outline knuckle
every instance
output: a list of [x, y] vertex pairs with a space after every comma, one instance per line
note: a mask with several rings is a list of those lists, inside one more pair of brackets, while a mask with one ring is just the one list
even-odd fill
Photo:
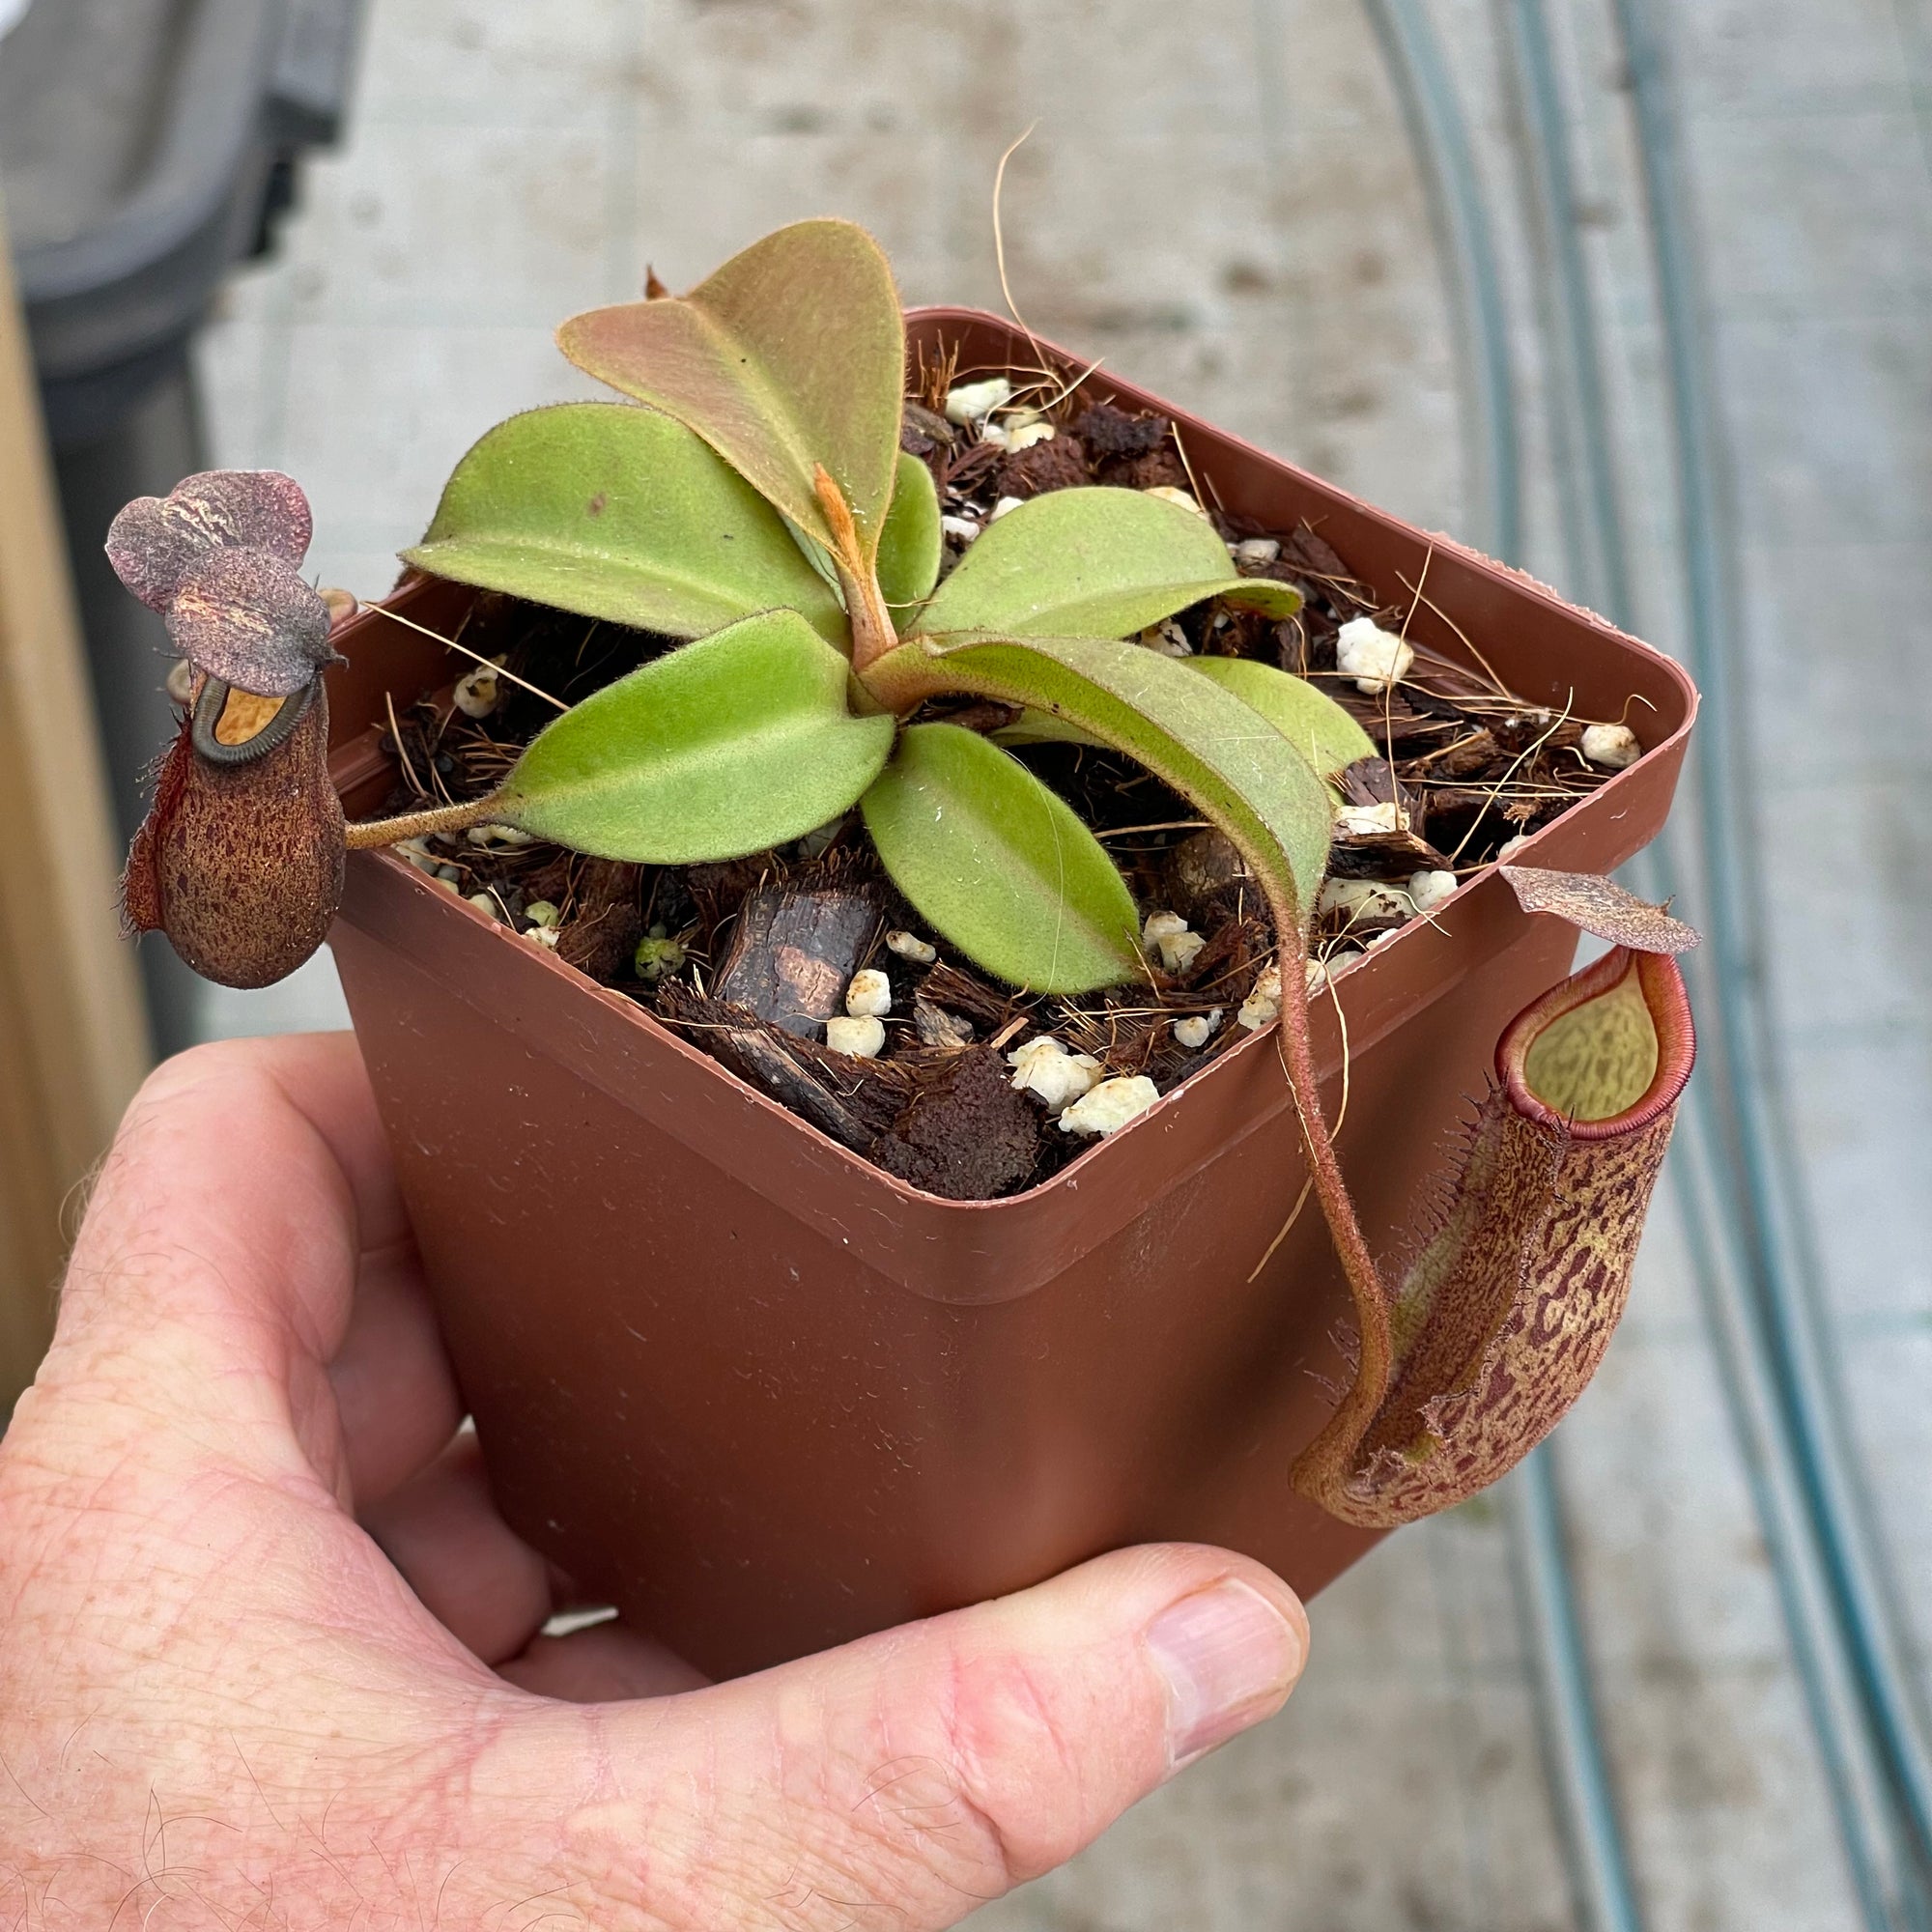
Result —
[[[721, 1923], [769, 1924], [802, 1932], [885, 1932], [953, 1921], [1072, 1857], [1107, 1820], [1119, 1792], [1099, 1752], [1112, 1748], [1101, 1685], [1087, 1690], [1037, 1659], [975, 1648], [968, 1634], [937, 1645], [923, 1636], [858, 1682], [802, 1674], [742, 1730], [706, 1727], [682, 1780], [578, 1810], [568, 1838], [573, 1858], [610, 1898], [681, 1932]], [[664, 1747], [675, 1752], [680, 1720], [666, 1712]], [[613, 1908], [610, 1923], [632, 1922]]]
[[887, 1669], [856, 1705], [793, 1709], [781, 1727], [785, 1804], [779, 1819], [782, 1878], [760, 1891], [767, 1904], [782, 1902], [779, 1922], [816, 1928], [833, 1900], [847, 1913], [828, 1922], [842, 1925], [948, 1922], [1065, 1861], [1091, 1834], [1082, 1756], [1052, 1687], [1024, 1656], [985, 1654], [956, 1641], [936, 1652], [920, 1645], [904, 1670]]
[[987, 1654], [957, 1642], [921, 1661], [914, 1682], [884, 1680], [873, 1719], [839, 1751], [858, 1789], [841, 1810], [849, 1819], [857, 1863], [891, 1895], [904, 1897], [910, 1872], [940, 1896], [981, 1903], [1061, 1863], [1085, 1842], [1090, 1806], [1079, 1742], [1069, 1731], [1065, 1706], [1037, 1667], [1021, 1654]]
[[1036, 1877], [1068, 1860], [1089, 1837], [1089, 1792], [1082, 1740], [1073, 1733], [1071, 1708], [1024, 1654], [954, 1656], [942, 1709], [946, 1759], [956, 1776], [959, 1805], [975, 1819], [1009, 1886]]

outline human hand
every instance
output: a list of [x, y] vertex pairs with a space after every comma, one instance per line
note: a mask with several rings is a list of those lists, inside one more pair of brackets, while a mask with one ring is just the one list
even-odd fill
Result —
[[556, 1579], [495, 1513], [430, 1313], [371, 1094], [352, 1038], [342, 1035], [207, 1047], [169, 1063], [143, 1089], [105, 1164], [70, 1266], [55, 1347], [0, 1448], [0, 1924], [58, 1928], [382, 1928], [596, 1926], [602, 1931], [943, 1926], [1070, 1856], [1179, 1766], [1279, 1707], [1307, 1653], [1301, 1606], [1271, 1574], [1228, 1552], [1180, 1545], [1118, 1551], [1032, 1590], [714, 1688], [642, 1635], [611, 1623], [546, 1638]]

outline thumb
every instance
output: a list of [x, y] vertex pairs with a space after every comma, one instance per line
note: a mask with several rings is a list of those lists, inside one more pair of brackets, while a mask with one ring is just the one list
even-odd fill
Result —
[[[628, 1908], [647, 1923], [809, 1924], [836, 1900], [846, 1923], [938, 1929], [1066, 1860], [1175, 1771], [1282, 1706], [1308, 1654], [1307, 1618], [1293, 1594], [1263, 1567], [1217, 1548], [1160, 1545], [1112, 1553], [1035, 1588], [741, 1680], [649, 1705], [602, 1706], [595, 1736], [624, 1796], [579, 1806], [572, 1817], [570, 1866], [609, 1892], [613, 1921]], [[541, 1729], [582, 1719], [554, 1708], [529, 1718]]]

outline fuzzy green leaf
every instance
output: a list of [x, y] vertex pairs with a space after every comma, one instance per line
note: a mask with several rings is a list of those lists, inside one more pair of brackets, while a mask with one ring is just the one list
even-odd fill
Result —
[[918, 623], [923, 633], [996, 632], [1010, 636], [1088, 636], [1121, 639], [1208, 597], [1226, 596], [1284, 618], [1299, 609], [1300, 596], [1292, 586], [1264, 579], [1243, 579], [1232, 573], [1227, 548], [1207, 521], [1182, 507], [1142, 492], [1110, 488], [1078, 488], [1048, 493], [1023, 504], [985, 528], [929, 603]]
[[497, 819], [588, 854], [643, 863], [685, 864], [752, 854], [810, 831], [854, 804], [884, 766], [895, 729], [892, 718], [850, 714], [847, 661], [792, 611], [756, 615], [658, 659], [580, 702], [537, 735], [508, 777]]
[[942, 723], [905, 729], [892, 760], [862, 801], [866, 823], [887, 870], [923, 918], [989, 973], [1037, 992], [1074, 994], [1121, 982], [1142, 972], [1134, 903], [1113, 861], [1066, 805], [1014, 759], [975, 732]]
[[872, 238], [849, 222], [820, 218], [790, 225], [752, 244], [684, 297], [623, 304], [586, 312], [563, 324], [557, 339], [565, 355], [587, 373], [684, 422], [705, 440], [765, 497], [829, 549], [838, 548], [813, 483], [817, 466], [825, 467], [852, 509], [866, 561], [875, 554], [895, 481], [904, 364], [903, 323], [890, 267]]
[[1191, 802], [1233, 838], [1265, 887], [1278, 916], [1302, 930], [1325, 867], [1332, 822], [1328, 789], [1275, 727], [1234, 695], [1178, 662], [1133, 644], [1088, 638], [954, 637], [911, 639], [870, 668], [866, 681], [879, 699], [901, 711], [925, 696], [953, 692], [984, 696], [1052, 713], [1134, 757]]
[[759, 611], [795, 608], [828, 639], [843, 645], [848, 628], [837, 595], [802, 554], [782, 520], [694, 433], [667, 415], [622, 404], [557, 405], [515, 415], [487, 433], [456, 466], [423, 543], [403, 554], [405, 560], [438, 577], [518, 595], [570, 611], [681, 637], [698, 637]]
[[1376, 755], [1377, 746], [1353, 717], [1325, 693], [1307, 680], [1264, 664], [1243, 659], [1198, 657], [1181, 661], [1250, 705], [1285, 735], [1318, 773], [1328, 779], [1357, 759]]
[[990, 734], [995, 742], [1006, 745], [1019, 745], [1042, 743], [1060, 743], [1099, 747], [1103, 742], [1068, 720], [1028, 707], [1009, 725], [1004, 726]]
[[[1320, 774], [1328, 779], [1360, 757], [1376, 755], [1376, 744], [1349, 712], [1312, 683], [1262, 663], [1241, 659], [1192, 657], [1177, 661], [1229, 690], [1274, 724]], [[1030, 707], [1010, 725], [992, 734], [996, 742], [1011, 745], [1033, 743], [1098, 744], [1093, 734], [1065, 719]]]
[[901, 451], [897, 464], [897, 478], [880, 544], [877, 564], [878, 582], [889, 607], [901, 615], [929, 596], [937, 581], [943, 551], [939, 497], [928, 467], [918, 458]]

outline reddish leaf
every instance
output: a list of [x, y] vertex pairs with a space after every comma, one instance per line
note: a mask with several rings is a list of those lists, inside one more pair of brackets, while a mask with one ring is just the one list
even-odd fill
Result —
[[[556, 333], [564, 354], [586, 373], [687, 424], [775, 506], [854, 570], [869, 573], [895, 486], [906, 347], [898, 299], [887, 259], [870, 237], [848, 221], [815, 219], [790, 224], [752, 243], [686, 295], [601, 308], [569, 319]], [[846, 547], [816, 479], [822, 469], [856, 526]]]

